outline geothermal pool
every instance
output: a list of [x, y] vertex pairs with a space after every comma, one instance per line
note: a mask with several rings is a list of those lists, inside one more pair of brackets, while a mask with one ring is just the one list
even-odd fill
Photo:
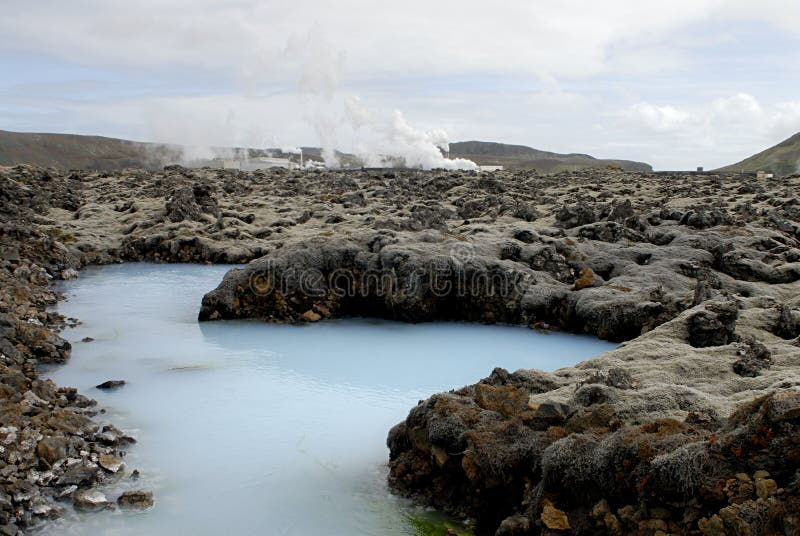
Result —
[[[82, 325], [65, 331], [64, 336], [75, 345], [70, 363], [50, 370], [48, 375], [60, 385], [77, 387], [108, 411], [98, 417], [132, 433], [138, 440], [126, 458], [127, 472], [138, 467], [143, 475], [135, 485], [125, 480], [106, 489], [112, 501], [122, 489], [145, 488], [154, 490], [156, 503], [151, 511], [78, 514], [68, 507], [65, 517], [46, 529], [45, 534], [138, 535], [210, 534], [339, 535], [408, 535], [425, 533], [421, 526], [437, 516], [388, 493], [386, 483], [388, 451], [384, 444], [388, 430], [405, 417], [417, 401], [439, 391], [461, 387], [488, 375], [494, 367], [556, 369], [611, 349], [614, 345], [589, 337], [561, 334], [539, 334], [523, 328], [442, 323], [415, 325], [373, 320], [330, 321], [302, 327], [235, 321], [200, 324], [195, 320], [203, 293], [217, 286], [228, 266], [126, 264], [85, 270], [79, 279], [62, 285], [68, 299], [57, 307], [64, 316], [80, 318]], [[114, 392], [101, 392], [92, 386], [109, 379], [125, 379], [129, 384]], [[95, 338], [93, 343], [78, 342], [85, 337]]]

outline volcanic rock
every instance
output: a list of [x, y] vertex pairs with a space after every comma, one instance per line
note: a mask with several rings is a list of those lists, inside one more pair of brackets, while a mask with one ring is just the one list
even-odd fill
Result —
[[135, 490], [133, 491], [125, 491], [117, 500], [117, 504], [124, 509], [145, 509], [154, 506], [153, 492], [145, 490]]

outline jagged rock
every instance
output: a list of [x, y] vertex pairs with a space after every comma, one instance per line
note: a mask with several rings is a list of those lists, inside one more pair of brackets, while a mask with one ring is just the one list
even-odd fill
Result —
[[115, 456], [111, 454], [101, 454], [98, 458], [98, 465], [111, 473], [116, 473], [120, 471], [125, 465], [123, 461]]
[[735, 340], [736, 321], [738, 317], [738, 305], [732, 301], [710, 303], [702, 310], [689, 317], [689, 343], [693, 346], [699, 348], [713, 346], [719, 346], [729, 344]]
[[179, 222], [187, 220], [203, 221], [204, 213], [214, 217], [219, 217], [219, 208], [215, 199], [209, 186], [201, 184], [196, 184], [193, 186], [187, 186], [179, 188], [173, 191], [171, 197], [167, 200], [166, 207], [167, 217], [173, 222]]
[[532, 222], [540, 218], [541, 218], [541, 214], [531, 205], [522, 204], [517, 206], [511, 211], [511, 215], [516, 218], [523, 220], [527, 222]]
[[509, 385], [522, 388], [532, 393], [543, 393], [548, 392], [556, 388], [557, 384], [549, 373], [533, 369], [527, 370], [521, 370], [511, 373], [502, 368], [498, 367], [493, 370], [489, 377], [482, 379], [480, 383], [496, 386]]
[[755, 476], [755, 491], [758, 498], [762, 500], [766, 500], [777, 491], [777, 484], [774, 479], [769, 478], [769, 474], [765, 471], [758, 471]]
[[62, 437], [49, 437], [40, 441], [37, 447], [37, 455], [41, 458], [52, 464], [61, 459], [66, 457], [67, 453], [67, 440]]
[[109, 502], [106, 496], [100, 491], [93, 489], [77, 490], [73, 497], [73, 504], [76, 509], [83, 511], [92, 512], [106, 509], [113, 508], [113, 503]]
[[576, 390], [572, 400], [578, 405], [586, 407], [612, 402], [617, 399], [617, 395], [608, 386], [594, 383], [590, 383], [581, 386]]
[[91, 466], [81, 463], [79, 463], [68, 468], [57, 481], [59, 485], [90, 486], [99, 480], [99, 469], [95, 466]]
[[79, 277], [79, 275], [78, 271], [73, 268], [67, 268], [61, 272], [61, 277], [64, 281], [65, 280], [75, 279]]
[[785, 421], [797, 421], [800, 417], [800, 393], [796, 390], [782, 390], [771, 396], [768, 400], [768, 411], [767, 415], [770, 423], [777, 423]]
[[514, 233], [514, 238], [519, 241], [529, 244], [533, 243], [533, 242], [537, 241], [538, 237], [532, 232], [528, 230], [519, 230]]
[[769, 368], [771, 364], [771, 353], [764, 344], [754, 339], [744, 340], [738, 352], [741, 357], [734, 362], [733, 367], [734, 372], [741, 376], [750, 377], [758, 376], [762, 370]]
[[758, 281], [772, 284], [791, 283], [800, 279], [800, 269], [795, 263], [789, 263], [777, 266], [766, 262], [763, 253], [735, 248], [731, 243], [720, 246], [714, 250], [715, 260], [714, 265], [719, 271], [739, 280], [746, 281]]
[[563, 531], [569, 530], [571, 527], [566, 513], [558, 509], [551, 503], [545, 502], [540, 518], [543, 526], [550, 530]]
[[594, 223], [599, 220], [595, 210], [585, 203], [580, 203], [572, 206], [563, 206], [555, 214], [557, 225], [563, 228], [568, 229]]
[[196, 201], [192, 188], [187, 186], [174, 191], [171, 196], [167, 201], [166, 206], [167, 215], [170, 220], [174, 222], [180, 222], [187, 219], [192, 220], [201, 220], [203, 213]]
[[604, 280], [599, 276], [590, 268], [588, 267], [582, 269], [571, 290], [580, 290], [587, 288], [601, 286], [604, 284]]
[[530, 534], [531, 526], [531, 520], [526, 516], [518, 515], [508, 517], [501, 522], [494, 536], [517, 536]]
[[481, 198], [465, 201], [460, 207], [458, 211], [458, 217], [465, 219], [473, 219], [483, 216], [492, 211], [500, 212], [499, 211], [501, 204], [500, 199], [494, 196], [489, 196]]
[[122, 380], [109, 380], [95, 386], [97, 389], [104, 390], [110, 390], [117, 389], [125, 385], [126, 385], [126, 381]]
[[534, 411], [534, 419], [545, 423], [549, 425], [560, 425], [566, 421], [574, 411], [570, 405], [558, 402], [550, 401], [546, 401], [539, 404], [529, 404], [529, 408]]
[[635, 212], [629, 199], [626, 199], [624, 202], [616, 204], [613, 208], [607, 219], [608, 221], [623, 222], [628, 219], [635, 216]]
[[785, 339], [793, 339], [800, 336], [800, 314], [798, 314], [792, 309], [784, 304], [779, 305], [779, 313], [778, 320], [772, 331], [777, 335]]
[[100, 432], [96, 435], [96, 439], [105, 445], [110, 446], [122, 446], [132, 444], [136, 442], [134, 438], [124, 433], [112, 425], [105, 425]]
[[60, 509], [53, 506], [50, 501], [42, 497], [32, 500], [30, 507], [31, 511], [35, 516], [46, 517], [52, 519], [57, 519], [60, 515]]
[[614, 367], [605, 372], [601, 371], [597, 371], [581, 382], [581, 385], [594, 384], [602, 384], [619, 389], [630, 389], [634, 388], [635, 384], [634, 380], [630, 372], [624, 369], [618, 367]]
[[300, 319], [309, 322], [316, 322], [320, 320], [323, 316], [310, 309], [300, 315]]
[[624, 239], [634, 242], [647, 242], [646, 237], [641, 233], [616, 222], [598, 222], [581, 226], [578, 229], [578, 235], [583, 238], [593, 240], [611, 243], [619, 242]]
[[154, 506], [153, 492], [145, 490], [125, 491], [117, 500], [119, 507], [123, 509], [145, 509]]
[[701, 209], [694, 211], [690, 211], [683, 215], [680, 222], [691, 227], [702, 229], [715, 226], [724, 223], [730, 223], [723, 214], [723, 213], [717, 210], [708, 211]]

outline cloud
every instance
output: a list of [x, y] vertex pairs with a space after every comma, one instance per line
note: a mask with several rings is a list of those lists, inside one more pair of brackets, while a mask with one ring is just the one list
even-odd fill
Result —
[[686, 134], [699, 133], [705, 136], [718, 137], [714, 134], [723, 134], [723, 130], [735, 126], [748, 129], [766, 135], [785, 130], [795, 132], [800, 130], [800, 101], [781, 102], [772, 106], [764, 106], [752, 95], [745, 93], [738, 93], [730, 96], [718, 98], [702, 104], [681, 108], [670, 105], [655, 105], [645, 102], [638, 103], [623, 111], [621, 115], [633, 124], [660, 133]]
[[[36, 2], [7, 0], [0, 21], [1, 49], [29, 51], [58, 57], [77, 63], [146, 70], [200, 70], [222, 76], [283, 84], [289, 75], [281, 61], [283, 53], [307, 54], [306, 29], [315, 28], [326, 33], [334, 49], [312, 51], [323, 54], [344, 54], [354, 78], [401, 71], [408, 73], [548, 73], [554, 76], [588, 76], [609, 70], [616, 43], [625, 45], [615, 51], [630, 58], [616, 67], [636, 69], [653, 64], [646, 57], [630, 60], [637, 44], [656, 47], [674, 29], [727, 15], [727, 19], [756, 20], [788, 26], [781, 13], [797, 8], [755, 9], [746, 3], [715, 0], [677, 0], [667, 3], [609, 0], [598, 4], [579, 1], [501, 2], [489, 9], [485, 3], [472, 0], [430, 2], [417, 0], [381, 4], [380, 8], [364, 0], [344, 0], [334, 3], [311, 0], [297, 0], [289, 7], [278, 1], [241, 0], [234, 3], [221, 0], [146, 0], [124, 3], [95, 0], [40, 0]], [[308, 79], [312, 84], [325, 81]]]
[[705, 161], [717, 167], [742, 159], [779, 142], [800, 130], [800, 101], [787, 101], [765, 106], [755, 96], [745, 93], [738, 93], [689, 106], [657, 105], [645, 102], [635, 104], [617, 114], [624, 124], [637, 129], [644, 136], [657, 135], [670, 150], [677, 153], [694, 153], [697, 162]]
[[668, 105], [658, 106], [643, 102], [634, 105], [627, 109], [624, 114], [626, 118], [656, 132], [671, 132], [682, 131], [695, 121], [691, 114]]

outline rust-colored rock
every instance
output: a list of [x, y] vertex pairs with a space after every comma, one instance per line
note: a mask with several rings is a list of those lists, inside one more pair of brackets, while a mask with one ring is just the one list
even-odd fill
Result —
[[564, 531], [571, 529], [569, 520], [565, 512], [557, 508], [551, 503], [545, 501], [540, 518], [543, 526], [551, 530]]

